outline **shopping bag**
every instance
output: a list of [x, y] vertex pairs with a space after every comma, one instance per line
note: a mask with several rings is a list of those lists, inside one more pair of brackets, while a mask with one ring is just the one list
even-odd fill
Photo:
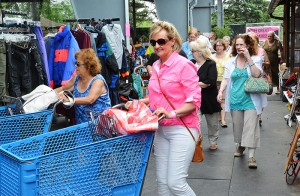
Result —
[[133, 100], [131, 105], [128, 109], [128, 111], [123, 110], [115, 108], [110, 108], [103, 112], [103, 114], [112, 117], [116, 122], [117, 131], [121, 134], [123, 135], [141, 132], [146, 131], [156, 131], [158, 128], [158, 116], [153, 114], [147, 105], [146, 105], [142, 102], [138, 100]]

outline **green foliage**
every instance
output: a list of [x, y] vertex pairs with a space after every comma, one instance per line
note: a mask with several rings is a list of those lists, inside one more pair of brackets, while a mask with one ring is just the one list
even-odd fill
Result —
[[43, 3], [31, 2], [19, 3], [15, 2], [7, 3], [2, 3], [0, 8], [15, 11], [19, 11], [21, 12], [28, 13], [28, 18], [35, 20], [39, 20], [40, 15], [46, 18], [56, 22], [62, 22], [63, 19], [74, 18], [74, 14], [73, 9], [69, 0], [65, 0], [63, 1], [57, 2], [50, 0], [43, 0]]
[[129, 16], [130, 24], [133, 24], [133, 12], [134, 14], [133, 7], [134, 7], [133, 5], [135, 1], [135, 11], [136, 23], [139, 24], [143, 24], [145, 21], [152, 22], [152, 20], [151, 16], [154, 17], [156, 16], [156, 12], [154, 8], [153, 9], [146, 5], [145, 1], [137, 0], [130, 0], [129, 3]]
[[[285, 6], [281, 5], [277, 7], [276, 8], [273, 13], [273, 16], [282, 17], [283, 17], [284, 13], [284, 7]], [[274, 22], [282, 22], [282, 20], [278, 20], [278, 19], [271, 18], [271, 21]]]
[[223, 1], [224, 7], [224, 16], [225, 26], [227, 26], [231, 24], [243, 24], [250, 23], [269, 22], [270, 18], [268, 14], [268, 8], [269, 2], [266, 0], [250, 0], [252, 1], [246, 0], [225, 0]]
[[[270, 21], [270, 17], [268, 13], [268, 8], [269, 2], [266, 0], [225, 0], [223, 1], [224, 9], [224, 25], [225, 27], [230, 25], [231, 24], [240, 24], [253, 23], [268, 22]], [[215, 12], [212, 16], [212, 27], [216, 26], [217, 22], [217, 16]]]
[[74, 19], [75, 17], [73, 10], [73, 9], [69, 0], [65, 0], [60, 2], [56, 2], [49, 0], [44, 0], [42, 6], [41, 11], [41, 15], [46, 18], [53, 21], [58, 22], [63, 22], [64, 19]]
[[228, 27], [223, 28], [219, 27], [215, 27], [211, 30], [216, 33], [216, 38], [220, 38], [221, 39], [225, 36], [231, 36], [232, 34], [232, 32], [230, 28]]

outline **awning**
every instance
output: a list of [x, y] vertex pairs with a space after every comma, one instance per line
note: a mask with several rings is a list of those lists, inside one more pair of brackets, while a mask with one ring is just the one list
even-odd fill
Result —
[[286, 0], [271, 0], [270, 5], [269, 3], [268, 13], [271, 15], [274, 11], [278, 5], [283, 4], [284, 4], [284, 1]]

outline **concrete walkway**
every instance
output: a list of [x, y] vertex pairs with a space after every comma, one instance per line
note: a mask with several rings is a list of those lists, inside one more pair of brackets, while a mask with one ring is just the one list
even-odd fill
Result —
[[[233, 140], [231, 117], [228, 113], [227, 118], [228, 128], [221, 128], [218, 144], [219, 149], [213, 152], [208, 149], [207, 130], [205, 119], [203, 119], [201, 127], [204, 138], [205, 161], [202, 163], [192, 163], [189, 171], [188, 182], [195, 192], [197, 196], [272, 196], [300, 196], [300, 174], [293, 185], [287, 185], [285, 181], [284, 167], [286, 163], [288, 150], [295, 130], [295, 122], [292, 127], [287, 126], [286, 122], [282, 117], [288, 113], [287, 103], [282, 102], [278, 95], [268, 96], [268, 106], [264, 111], [262, 118], [263, 121], [261, 129], [261, 147], [257, 149], [256, 156], [258, 168], [253, 170], [248, 168], [248, 152], [246, 151], [245, 156], [238, 158], [234, 158], [233, 153], [236, 149]], [[144, 196], [156, 196], [157, 194], [154, 160], [153, 153], [150, 158], [142, 194]]]

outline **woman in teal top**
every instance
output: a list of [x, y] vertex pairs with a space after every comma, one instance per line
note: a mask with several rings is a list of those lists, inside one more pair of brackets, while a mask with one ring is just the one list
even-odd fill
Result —
[[[64, 90], [74, 90], [73, 92], [75, 99], [75, 112], [76, 124], [87, 122], [86, 111], [90, 110], [95, 111], [102, 113], [103, 111], [111, 107], [111, 104], [109, 96], [109, 90], [105, 80], [100, 73], [101, 69], [101, 65], [97, 56], [93, 49], [89, 48], [90, 49], [83, 49], [76, 53], [75, 56], [76, 62], [74, 66], [76, 66], [76, 75], [74, 75], [70, 81], [68, 81], [66, 85], [55, 89], [58, 93]], [[58, 94], [63, 98], [65, 99], [64, 95]]]
[[242, 34], [235, 37], [232, 48], [232, 57], [227, 61], [223, 78], [217, 98], [219, 102], [222, 102], [222, 94], [226, 88], [225, 111], [231, 113], [233, 124], [234, 141], [237, 145], [236, 151], [234, 154], [235, 157], [241, 157], [246, 147], [248, 149], [249, 156], [248, 163], [249, 168], [257, 168], [257, 164], [254, 157], [256, 148], [260, 146], [260, 139], [259, 114], [261, 114], [262, 110], [267, 104], [264, 98], [265, 94], [258, 94], [246, 93], [244, 90], [244, 84], [248, 77], [260, 77], [262, 71], [260, 58], [257, 54], [257, 46], [252, 38], [246, 34]]

